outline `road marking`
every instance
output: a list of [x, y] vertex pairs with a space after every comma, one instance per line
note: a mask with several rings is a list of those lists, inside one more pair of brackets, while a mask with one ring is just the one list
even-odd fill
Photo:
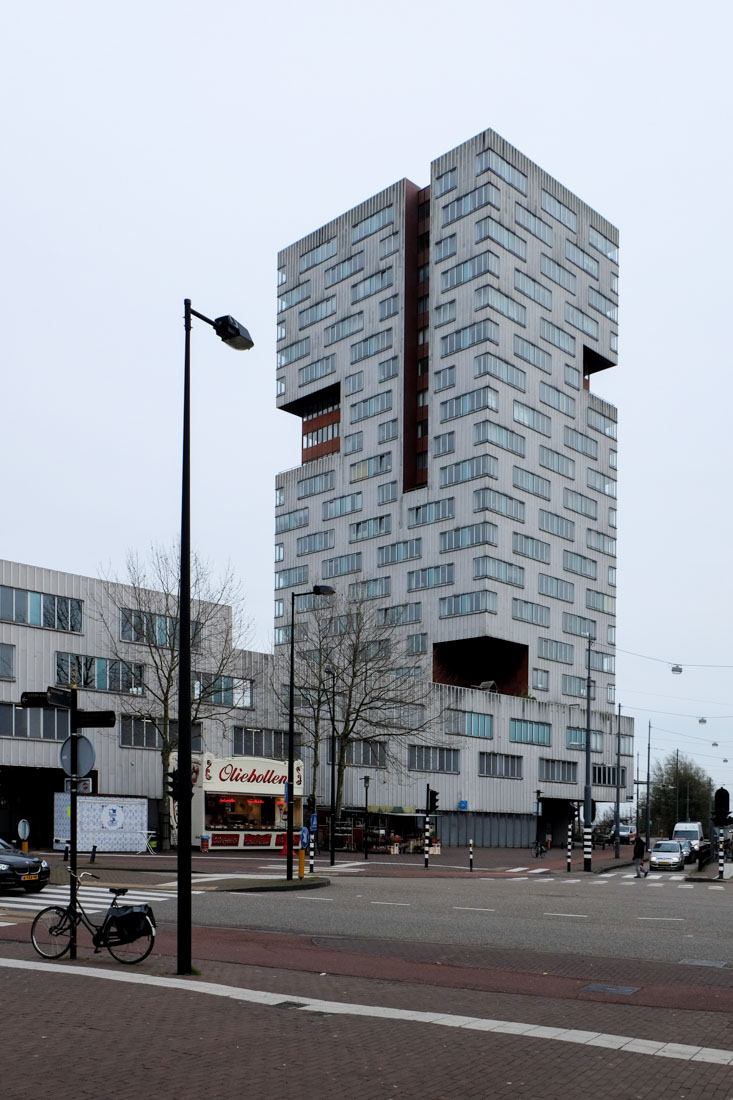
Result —
[[709, 884], [708, 889], [715, 890], [723, 890], [724, 888], [723, 886], [717, 885], [710, 885]]
[[676, 888], [680, 889], [694, 889], [694, 886], [690, 884], [686, 884], [688, 885], [681, 885]]
[[583, 881], [578, 878], [566, 878], [564, 879], [559, 879], [566, 884], [572, 884], [577, 883]]
[[223, 998], [263, 1006], [276, 1006], [287, 1000], [299, 1005], [298, 1011], [405, 1021], [500, 1034], [514, 1034], [636, 1053], [640, 1054], [716, 1064], [733, 1064], [733, 1050], [710, 1048], [651, 1040], [643, 1040], [627, 1036], [484, 1018], [343, 1002], [334, 1002], [279, 992], [270, 992], [181, 978], [63, 964], [0, 958], [0, 967], [64, 975], [74, 978], [88, 978], [171, 989]]
[[518, 882], [528, 881], [528, 877], [526, 876], [519, 876], [512, 879], [507, 880], [507, 881]]
[[527, 866], [518, 866], [520, 867], [509, 868], [505, 869], [505, 873], [512, 874], [528, 870]]
[[645, 921], [674, 921], [681, 922], [685, 920], [685, 918], [663, 917], [638, 917], [637, 919]]
[[453, 906], [454, 909], [464, 911], [494, 912], [497, 910], [490, 908], [466, 907]]
[[568, 917], [582, 919], [588, 919], [588, 915], [583, 914], [565, 913], [557, 913], [547, 912], [543, 914], [544, 916], [563, 917]]
[[370, 904], [378, 905], [393, 906], [400, 906], [409, 907], [411, 903], [401, 903], [386, 901], [371, 901]]
[[549, 868], [545, 867], [540, 868], [531, 870], [527, 874], [550, 874], [551, 872]]
[[330, 898], [316, 897], [312, 897], [307, 894], [305, 895], [295, 895], [300, 900], [307, 900], [315, 902], [332, 902], [336, 899]]

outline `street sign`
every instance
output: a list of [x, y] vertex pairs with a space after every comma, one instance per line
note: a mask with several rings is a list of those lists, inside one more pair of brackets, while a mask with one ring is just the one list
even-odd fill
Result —
[[48, 707], [49, 705], [47, 692], [23, 692], [21, 695], [21, 706], [25, 708], [32, 707]]
[[19, 839], [22, 841], [28, 840], [30, 832], [30, 826], [28, 820], [23, 819], [18, 822], [17, 831]]
[[[96, 757], [93, 745], [84, 735], [76, 736], [77, 744], [77, 776], [82, 777], [88, 775], [94, 766]], [[71, 763], [71, 754], [72, 738], [68, 737], [63, 743], [60, 750], [60, 765], [67, 775], [72, 776]]]
[[309, 842], [309, 831], [307, 827], [302, 827], [300, 835], [300, 847], [303, 849], [307, 849]]
[[312, 813], [310, 817], [310, 830], [314, 833], [317, 829], [318, 820], [317, 817], [317, 813]]
[[75, 725], [76, 729], [91, 728], [111, 728], [115, 726], [116, 722], [116, 713], [113, 711], [92, 711], [76, 710]]
[[71, 689], [59, 689], [48, 686], [46, 694], [48, 706], [67, 709], [71, 709], [72, 705], [72, 693]]

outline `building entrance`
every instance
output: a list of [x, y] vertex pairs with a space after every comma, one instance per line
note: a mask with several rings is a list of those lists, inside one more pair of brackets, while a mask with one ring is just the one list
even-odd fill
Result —
[[25, 819], [30, 823], [29, 846], [34, 849], [51, 847], [53, 842], [54, 793], [64, 791], [65, 773], [59, 768], [44, 768], [9, 766], [0, 766], [0, 837], [9, 842], [18, 842], [17, 825], [20, 820]]

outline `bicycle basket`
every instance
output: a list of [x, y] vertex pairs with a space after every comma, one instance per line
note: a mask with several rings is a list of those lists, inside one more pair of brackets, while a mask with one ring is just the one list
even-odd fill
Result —
[[123, 944], [132, 942], [147, 932], [151, 925], [154, 936], [155, 932], [155, 919], [151, 907], [147, 905], [138, 905], [136, 906], [117, 906], [110, 915], [107, 927], [107, 939], [114, 944]]

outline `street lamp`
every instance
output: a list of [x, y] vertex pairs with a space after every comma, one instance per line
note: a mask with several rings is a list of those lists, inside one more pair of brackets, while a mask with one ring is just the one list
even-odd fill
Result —
[[190, 335], [193, 315], [210, 325], [224, 342], [238, 350], [250, 350], [253, 342], [246, 328], [229, 315], [213, 320], [192, 309], [190, 299], [184, 299], [184, 319], [185, 333], [181, 521], [180, 548], [178, 728], [178, 774], [177, 917], [177, 974], [191, 974], [191, 926], [192, 922], [191, 871], [191, 675], [191, 625], [190, 602], [191, 598], [190, 477]]
[[370, 782], [370, 776], [363, 776], [363, 781], [365, 792], [365, 812], [364, 835], [364, 859], [368, 861], [368, 837], [367, 833], [368, 811], [368, 793]]
[[291, 592], [290, 645], [289, 706], [288, 747], [287, 811], [287, 836], [286, 851], [287, 859], [286, 876], [289, 881], [293, 879], [293, 833], [294, 811], [294, 646], [295, 632], [294, 628], [295, 604], [296, 597], [302, 595], [335, 595], [335, 589], [326, 585], [314, 585], [310, 593], [301, 593]]
[[328, 667], [324, 670], [326, 675], [330, 675], [331, 679], [331, 738], [330, 745], [331, 751], [330, 774], [330, 812], [329, 835], [330, 865], [334, 866], [335, 862], [335, 772], [336, 738], [335, 733], [335, 686], [336, 674], [334, 668]]

